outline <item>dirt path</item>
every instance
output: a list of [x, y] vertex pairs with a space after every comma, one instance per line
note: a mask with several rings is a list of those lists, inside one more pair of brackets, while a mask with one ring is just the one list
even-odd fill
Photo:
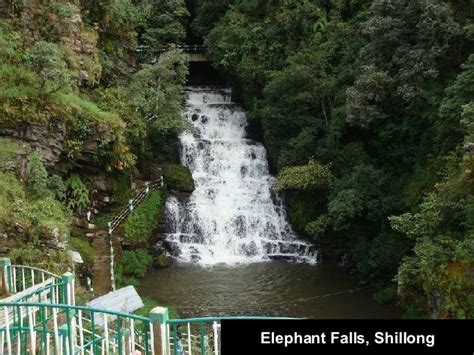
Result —
[[94, 291], [94, 295], [97, 297], [105, 294], [111, 291], [110, 268], [110, 250], [109, 237], [107, 231], [100, 231], [95, 234], [93, 241], [93, 247], [95, 251], [94, 263], [93, 268], [93, 273], [92, 284]]

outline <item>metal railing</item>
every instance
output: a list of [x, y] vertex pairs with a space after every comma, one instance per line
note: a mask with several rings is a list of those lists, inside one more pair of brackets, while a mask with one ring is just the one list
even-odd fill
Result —
[[59, 304], [29, 303], [0, 303], [0, 314], [4, 313], [3, 321], [0, 325], [0, 354], [55, 354], [59, 355], [86, 354], [145, 354], [153, 354], [153, 341], [152, 326], [149, 318], [124, 313], [79, 306]]
[[88, 307], [65, 304], [48, 304], [36, 302], [20, 302], [12, 303], [0, 302], [0, 354], [15, 354], [21, 355], [32, 354], [47, 355], [51, 354], [64, 355], [83, 354], [158, 355], [190, 355], [195, 354], [206, 355], [210, 354], [217, 355], [221, 354], [221, 321], [237, 319], [291, 319], [279, 317], [270, 318], [264, 317], [214, 317], [179, 319], [168, 319], [168, 308], [155, 307], [148, 317]]
[[110, 256], [110, 274], [111, 286], [112, 290], [115, 290], [114, 260], [114, 251], [112, 237], [112, 233], [134, 210], [149, 194], [150, 192], [159, 188], [163, 187], [164, 183], [163, 176], [160, 176], [160, 179], [145, 183], [145, 187], [141, 190], [131, 199], [129, 201], [128, 205], [121, 210], [107, 225], [108, 229], [109, 240]]
[[[204, 45], [200, 45], [194, 44], [195, 45], [187, 44], [181, 44], [176, 46], [177, 48], [182, 50], [185, 52], [190, 52], [203, 53], [208, 51], [208, 46]], [[141, 53], [146, 52], [150, 50], [150, 46], [146, 45], [140, 45], [136, 47], [136, 52]], [[160, 52], [164, 52], [170, 47], [164, 46], [159, 46], [161, 47], [156, 47], [155, 46], [154, 51], [160, 53]]]
[[36, 267], [21, 265], [11, 265], [10, 259], [2, 259], [3, 273], [6, 279], [7, 290], [9, 294], [13, 294], [18, 293], [45, 282], [51, 279], [54, 281], [60, 281], [61, 277], [48, 271]]
[[202, 318], [174, 319], [169, 319], [165, 320], [166, 327], [165, 332], [162, 336], [166, 339], [166, 347], [163, 354], [174, 355], [189, 355], [196, 354], [205, 355], [209, 354], [218, 355], [221, 353], [221, 320], [240, 320], [285, 319], [291, 319], [293, 318], [277, 317], [204, 317]]
[[113, 233], [113, 232], [133, 211], [148, 195], [152, 191], [162, 187], [163, 185], [163, 177], [161, 176], [159, 180], [154, 181], [145, 183], [145, 187], [141, 190], [131, 199], [129, 201], [126, 207], [125, 207], [120, 211], [117, 214], [112, 220], [108, 222], [107, 226], [109, 235]]

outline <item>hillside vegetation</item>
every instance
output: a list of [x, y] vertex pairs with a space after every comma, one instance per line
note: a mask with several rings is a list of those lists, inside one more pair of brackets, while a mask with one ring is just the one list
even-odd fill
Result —
[[470, 1], [417, 0], [413, 1], [367, 0], [348, 1], [250, 0], [202, 0], [193, 25], [205, 38], [215, 64], [229, 75], [255, 126], [260, 127], [273, 166], [279, 175], [278, 187], [286, 193], [290, 217], [299, 232], [322, 246], [323, 258], [337, 260], [345, 255], [359, 280], [379, 286], [378, 301], [395, 301], [398, 295], [409, 316], [456, 317], [474, 317], [473, 275], [474, 253], [473, 141], [474, 101], [473, 7]]

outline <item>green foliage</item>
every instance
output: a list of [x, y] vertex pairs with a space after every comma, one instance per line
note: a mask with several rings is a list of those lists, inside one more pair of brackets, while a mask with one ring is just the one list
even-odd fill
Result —
[[27, 161], [29, 172], [28, 171], [27, 182], [28, 190], [34, 198], [42, 198], [51, 196], [51, 192], [48, 187], [48, 173], [43, 163], [43, 155], [39, 152], [35, 151], [28, 157]]
[[21, 200], [25, 198], [25, 194], [22, 185], [16, 178], [14, 174], [10, 173], [5, 173], [0, 170], [0, 206], [3, 206], [0, 210], [0, 224], [5, 226], [13, 224], [12, 213], [12, 206], [11, 202]]
[[172, 189], [179, 190], [177, 191], [192, 192], [194, 189], [194, 182], [190, 170], [186, 167], [182, 165], [176, 164], [168, 164], [163, 167], [163, 176], [167, 186]]
[[286, 168], [281, 171], [278, 177], [277, 189], [282, 190], [296, 190], [303, 191], [326, 190], [330, 187], [332, 180], [332, 175], [328, 167], [322, 165], [314, 160], [310, 160], [308, 164], [303, 166], [291, 167]]
[[120, 285], [138, 285], [138, 279], [143, 278], [150, 267], [152, 263], [152, 257], [149, 253], [147, 249], [141, 248], [134, 250], [127, 250], [123, 251], [121, 255], [117, 261], [116, 270], [115, 269], [117, 283]]
[[[151, 310], [156, 307], [160, 306], [160, 304], [154, 300], [148, 297], [141, 297], [144, 304], [144, 307], [143, 307], [133, 313], [145, 317], [149, 317]], [[179, 314], [176, 309], [177, 308], [171, 307], [166, 307], [168, 308], [169, 316], [170, 319], [178, 319], [180, 318]]]
[[160, 221], [160, 217], [164, 204], [164, 198], [162, 190], [161, 190], [151, 192], [147, 198], [136, 209], [133, 214], [130, 215], [124, 224], [125, 237], [128, 243], [138, 246], [146, 246], [149, 239], [156, 230]]
[[[458, 140], [467, 132], [465, 143], [474, 142], [474, 110], [473, 106], [474, 88], [474, 54], [471, 54], [462, 67], [463, 71], [459, 74], [454, 82], [446, 88], [446, 92], [440, 107], [440, 114], [443, 121], [438, 130], [438, 140], [441, 145], [446, 140]], [[461, 117], [462, 126], [459, 125], [459, 117]]]
[[56, 44], [42, 41], [34, 44], [32, 48], [27, 51], [25, 57], [25, 61], [40, 78], [39, 89], [40, 94], [43, 98], [47, 95], [60, 90], [61, 89], [67, 89], [71, 84], [71, 79], [65, 63], [60, 54], [59, 48]]
[[469, 302], [469, 298], [474, 289], [474, 284], [470, 275], [474, 266], [474, 251], [473, 247], [474, 233], [472, 226], [469, 222], [472, 197], [474, 193], [474, 178], [472, 174], [473, 160], [469, 159], [460, 165], [459, 169], [436, 186], [436, 190], [429, 194], [423, 201], [416, 212], [390, 217], [392, 227], [396, 230], [415, 240], [414, 255], [405, 257], [398, 271], [398, 282], [404, 293], [407, 300], [413, 304], [416, 300], [416, 295], [420, 293], [426, 297], [425, 311], [435, 318], [450, 316], [458, 318], [471, 317], [474, 311]]
[[51, 175], [48, 180], [47, 185], [48, 189], [52, 192], [54, 197], [58, 200], [64, 200], [66, 197], [66, 187], [62, 179], [59, 175]]
[[80, 253], [83, 259], [87, 264], [92, 265], [93, 265], [94, 259], [95, 251], [93, 247], [89, 242], [87, 239], [80, 237], [70, 237], [68, 240], [70, 249], [71, 249]]
[[71, 221], [70, 216], [65, 210], [62, 204], [58, 201], [51, 198], [44, 198], [31, 201], [23, 200], [15, 201], [12, 208], [15, 221], [25, 229], [31, 241], [34, 243], [42, 239], [54, 239], [57, 237], [61, 239], [68, 235]]
[[[474, 133], [474, 117], [472, 67], [472, 12], [465, 11], [467, 5], [452, 1], [386, 1], [380, 0], [323, 2], [235, 0], [229, 8], [224, 2], [202, 2], [195, 25], [205, 34], [214, 63], [228, 74], [239, 97], [247, 108], [255, 126], [261, 128], [272, 165], [279, 171], [278, 186], [286, 195], [290, 220], [299, 232], [346, 249], [358, 279], [378, 284], [389, 282], [398, 274], [400, 284], [407, 284], [403, 304], [411, 316], [427, 315], [465, 317], [470, 315], [467, 279], [453, 275], [457, 269], [462, 276], [471, 266], [453, 267], [468, 254], [467, 246], [471, 237], [465, 226], [472, 225], [474, 218], [468, 185], [463, 183], [466, 196], [439, 199], [442, 186], [455, 187], [460, 162], [471, 159]], [[442, 309], [433, 313], [436, 297], [441, 297]], [[467, 155], [459, 156], [463, 144]], [[306, 164], [312, 158], [318, 165]], [[431, 235], [428, 243], [422, 235]], [[435, 231], [443, 225], [443, 233]], [[443, 217], [444, 207], [449, 216]]]
[[204, 36], [208, 34], [215, 24], [226, 12], [229, 8], [233, 1], [234, 0], [200, 0], [196, 16], [193, 20], [192, 26], [197, 35]]
[[136, 109], [148, 123], [152, 139], [154, 135], [161, 135], [180, 132], [185, 128], [184, 121], [181, 116], [181, 93], [186, 79], [187, 71], [187, 66], [184, 56], [179, 50], [171, 49], [160, 56], [157, 63], [152, 65], [145, 65], [135, 74], [129, 90], [129, 94], [132, 102]]
[[21, 248], [17, 248], [11, 251], [10, 256], [12, 263], [20, 265], [28, 265], [33, 266], [47, 270], [57, 274], [63, 274], [65, 270], [72, 269], [72, 265], [66, 252], [59, 250], [51, 250], [42, 248], [38, 248], [30, 244]]
[[74, 174], [69, 177], [65, 182], [66, 192], [66, 206], [72, 211], [76, 210], [80, 211], [89, 205], [90, 201], [89, 195], [89, 191], [87, 187], [78, 175]]
[[0, 166], [10, 162], [13, 162], [17, 154], [21, 152], [22, 148], [22, 144], [17, 140], [12, 139], [7, 137], [0, 137]]
[[147, 19], [146, 29], [143, 37], [144, 43], [148, 46], [150, 51], [153, 52], [161, 51], [163, 47], [171, 43], [180, 43], [184, 38], [186, 34], [185, 28], [184, 26], [189, 13], [186, 7], [184, 0], [153, 0], [150, 5], [150, 10]]
[[378, 303], [385, 304], [390, 304], [396, 302], [397, 298], [397, 290], [396, 285], [391, 285], [386, 287], [375, 293], [373, 297]]

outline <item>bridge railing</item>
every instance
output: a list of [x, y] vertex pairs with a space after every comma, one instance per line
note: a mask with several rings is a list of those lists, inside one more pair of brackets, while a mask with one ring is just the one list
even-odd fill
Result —
[[[175, 46], [179, 49], [180, 49], [185, 52], [198, 52], [202, 53], [208, 51], [208, 46], [204, 45], [198, 45], [183, 44]], [[147, 45], [140, 45], [136, 47], [136, 52], [140, 53], [144, 53], [150, 51], [150, 47]], [[156, 52], [161, 53], [159, 52], [164, 52], [170, 47], [164, 46], [160, 46], [162, 47], [156, 47], [152, 48]]]

